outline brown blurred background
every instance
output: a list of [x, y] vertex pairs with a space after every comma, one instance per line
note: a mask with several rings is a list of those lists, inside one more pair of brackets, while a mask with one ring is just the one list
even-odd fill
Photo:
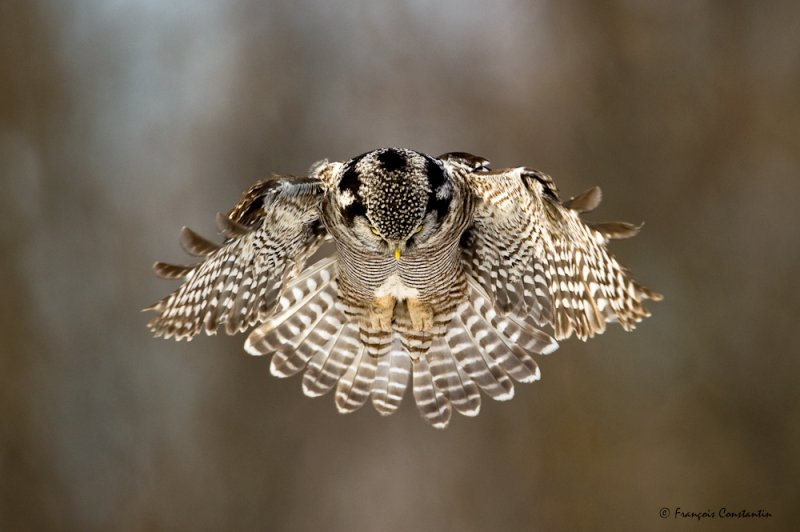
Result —
[[[779, 1], [427, 2], [116, 0], [3, 0], [0, 11], [0, 195], [3, 281], [0, 308], [0, 530], [682, 530], [796, 530], [800, 519], [800, 343], [795, 330], [800, 313], [798, 218], [800, 155], [800, 3]], [[245, 355], [242, 337], [202, 337], [189, 344], [151, 339], [140, 310], [174, 287], [150, 274], [154, 259], [184, 261], [176, 239], [182, 224], [213, 236], [215, 212], [227, 210], [250, 183], [273, 172], [303, 174], [316, 159], [345, 159], [378, 146], [404, 146], [432, 153], [466, 150], [490, 158], [496, 166], [531, 165], [552, 174], [566, 197], [600, 183], [606, 201], [592, 218], [647, 222], [641, 236], [612, 246], [639, 279], [667, 296], [633, 335], [615, 328], [586, 344], [572, 339], [549, 357], [540, 359], [542, 382], [522, 386], [511, 403], [486, 402], [478, 419], [456, 417], [444, 433], [422, 423], [408, 396], [399, 414], [383, 419], [369, 407], [347, 417], [336, 414], [331, 396], [312, 401], [301, 394], [299, 378], [280, 381], [268, 375], [268, 361]], [[767, 520], [661, 520], [659, 508], [688, 511], [765, 509], [774, 515]]]

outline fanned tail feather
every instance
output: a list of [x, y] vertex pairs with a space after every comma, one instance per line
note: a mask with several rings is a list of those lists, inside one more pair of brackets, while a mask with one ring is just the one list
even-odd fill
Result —
[[446, 336], [446, 341], [450, 347], [451, 353], [456, 359], [459, 365], [474, 383], [489, 396], [496, 400], [509, 400], [514, 396], [513, 385], [511, 380], [493, 359], [487, 359], [484, 354], [479, 342], [475, 338], [475, 334], [481, 330], [481, 319], [473, 310], [470, 303], [466, 302], [459, 305], [456, 318]]
[[349, 368], [338, 382], [335, 397], [336, 407], [340, 413], [351, 413], [361, 408], [370, 396], [377, 369], [377, 359], [369, 355], [366, 348], [362, 345]]
[[[288, 377], [304, 369], [307, 363], [316, 352], [323, 350], [336, 331], [336, 325], [341, 322], [335, 314], [332, 320], [327, 313], [333, 309], [336, 295], [335, 288], [329, 288], [318, 293], [316, 297], [309, 301], [307, 307], [303, 313], [298, 313], [276, 330], [276, 339], [282, 341], [272, 358], [270, 368], [272, 374], [279, 377]], [[288, 338], [282, 335], [288, 332], [293, 335]]]
[[290, 282], [284, 294], [280, 297], [274, 315], [250, 334], [245, 343], [245, 350], [252, 355], [274, 354], [270, 366], [271, 373], [279, 377], [286, 377], [294, 374], [301, 370], [315, 353], [324, 349], [343, 320], [341, 314], [337, 312], [335, 305], [337, 290], [332, 271], [334, 260], [324, 260], [308, 270], [304, 275]]
[[402, 347], [396, 339], [391, 353], [378, 359], [376, 374], [373, 382], [371, 395], [373, 406], [382, 415], [389, 415], [395, 412], [401, 403], [407, 387], [411, 371], [411, 360], [407, 353], [402, 350]]
[[310, 397], [316, 397], [328, 393], [336, 384], [351, 365], [361, 345], [358, 338], [358, 326], [353, 323], [343, 323], [329, 349], [317, 352], [308, 363], [307, 369], [304, 374], [302, 383], [304, 394]]
[[552, 337], [530, 326], [520, 319], [512, 316], [501, 316], [488, 303], [484, 296], [479, 293], [477, 288], [472, 286], [472, 303], [475, 311], [483, 320], [484, 330], [478, 341], [480, 346], [483, 350], [484, 356], [494, 358], [512, 379], [522, 383], [532, 382], [540, 378], [539, 368], [529, 353], [548, 354], [555, 350], [559, 346]]
[[452, 355], [444, 337], [439, 337], [433, 344], [428, 355], [429, 367], [435, 386], [444, 393], [455, 410], [463, 415], [471, 417], [478, 415], [481, 402], [479, 388], [459, 366]]
[[[336, 387], [335, 404], [341, 413], [357, 411], [369, 398], [380, 415], [390, 415], [399, 408], [407, 387], [411, 384], [416, 405], [423, 419], [438, 429], [447, 426], [454, 410], [465, 416], [477, 416], [481, 404], [480, 389], [495, 400], [508, 400], [514, 396], [514, 382], [531, 382], [539, 379], [539, 368], [530, 355], [549, 353], [557, 347], [555, 340], [526, 321], [524, 315], [499, 312], [476, 279], [467, 276], [467, 300], [440, 317], [421, 345], [414, 342], [406, 303], [397, 304], [395, 316], [396, 330], [387, 334], [390, 348], [381, 347], [381, 355], [373, 356], [369, 345], [363, 342], [363, 324], [352, 319], [344, 305], [337, 303], [337, 287], [333, 260], [312, 266], [300, 277], [289, 282], [269, 319], [250, 334], [245, 346], [251, 354], [272, 354], [270, 369], [275, 376], [287, 377], [305, 370], [302, 383], [304, 393], [311, 397], [321, 396]], [[526, 300], [531, 298], [544, 309], [536, 294], [520, 291]]]
[[452, 408], [450, 402], [444, 394], [434, 383], [433, 377], [426, 357], [422, 357], [412, 362], [413, 372], [413, 393], [419, 412], [426, 421], [436, 428], [445, 428], [449, 422], [452, 412]]

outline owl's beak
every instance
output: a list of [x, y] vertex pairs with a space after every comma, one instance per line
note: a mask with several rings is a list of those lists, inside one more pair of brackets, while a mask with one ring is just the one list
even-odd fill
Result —
[[397, 261], [398, 260], [401, 258], [401, 252], [399, 248], [399, 247], [396, 246], [394, 250], [394, 257]]

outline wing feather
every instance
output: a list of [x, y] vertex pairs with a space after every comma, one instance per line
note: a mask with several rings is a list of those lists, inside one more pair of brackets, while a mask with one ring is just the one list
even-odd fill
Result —
[[223, 244], [216, 245], [185, 227], [181, 233], [181, 244], [188, 253], [206, 258], [194, 267], [183, 267], [156, 263], [154, 268], [159, 276], [185, 279], [184, 283], [174, 292], [149, 308], [159, 313], [148, 325], [156, 336], [190, 339], [202, 330], [213, 335], [221, 324], [229, 335], [243, 330], [267, 318], [278, 302], [280, 294], [291, 279], [297, 276], [306, 261], [320, 245], [326, 233], [319, 217], [319, 205], [322, 193], [319, 183], [307, 178], [275, 177], [252, 186], [227, 216], [218, 216], [218, 222], [227, 238]]
[[606, 248], [608, 240], [634, 236], [641, 227], [622, 222], [584, 223], [578, 215], [598, 206], [602, 195], [599, 188], [595, 187], [563, 203], [559, 199], [557, 189], [549, 176], [538, 171], [522, 167], [495, 171], [485, 170], [461, 171], [466, 185], [479, 200], [475, 212], [475, 220], [463, 242], [462, 264], [467, 272], [480, 286], [500, 314], [521, 317], [540, 326], [551, 325], [558, 340], [574, 335], [584, 340], [604, 331], [606, 322], [617, 322], [628, 331], [649, 314], [643, 304], [646, 299], [659, 300], [662, 296], [633, 281]]
[[186, 253], [198, 257], [204, 257], [209, 255], [218, 250], [220, 246], [202, 237], [187, 227], [184, 226], [181, 231], [180, 236], [180, 245]]

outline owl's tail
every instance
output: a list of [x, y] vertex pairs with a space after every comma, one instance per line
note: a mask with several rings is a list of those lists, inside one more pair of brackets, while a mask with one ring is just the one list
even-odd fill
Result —
[[[422, 416], [436, 428], [443, 428], [448, 424], [452, 408], [466, 416], [476, 416], [480, 408], [479, 389], [495, 400], [510, 400], [514, 394], [514, 381], [526, 384], [540, 379], [539, 369], [531, 354], [549, 354], [559, 346], [553, 338], [512, 314], [501, 316], [494, 309], [482, 289], [470, 277], [468, 299], [458, 306], [445, 336], [434, 341], [427, 355], [414, 362], [414, 395]], [[425, 374], [430, 373], [430, 380]]]
[[318, 397], [327, 393], [336, 387], [336, 405], [340, 412], [348, 413], [359, 409], [371, 395], [376, 408], [383, 414], [393, 413], [399, 405], [407, 386], [409, 371], [408, 357], [397, 357], [396, 352], [377, 358], [369, 355], [360, 338], [358, 324], [348, 318], [341, 307], [336, 305], [337, 294], [335, 258], [318, 262], [289, 283], [274, 315], [250, 334], [245, 343], [246, 351], [254, 355], [272, 355], [270, 370], [275, 377], [286, 378], [304, 370], [302, 384], [304, 393], [310, 397]]
[[456, 307], [446, 330], [432, 338], [427, 353], [410, 356], [399, 335], [395, 333], [390, 350], [380, 357], [372, 356], [360, 339], [358, 324], [349, 319], [336, 303], [337, 296], [335, 260], [326, 260], [316, 264], [290, 283], [273, 317], [253, 331], [245, 343], [246, 350], [253, 355], [273, 354], [269, 368], [274, 376], [285, 378], [304, 370], [302, 384], [304, 393], [311, 397], [321, 396], [336, 388], [335, 403], [341, 413], [356, 411], [370, 399], [378, 412], [383, 415], [393, 414], [401, 403], [410, 381], [416, 404], [423, 418], [436, 428], [446, 427], [454, 410], [466, 416], [478, 415], [481, 403], [480, 390], [496, 400], [508, 400], [514, 396], [514, 381], [526, 383], [538, 380], [541, 375], [531, 353], [548, 354], [559, 346], [555, 340], [526, 321], [513, 315], [498, 315], [479, 283], [469, 280], [467, 300]]

